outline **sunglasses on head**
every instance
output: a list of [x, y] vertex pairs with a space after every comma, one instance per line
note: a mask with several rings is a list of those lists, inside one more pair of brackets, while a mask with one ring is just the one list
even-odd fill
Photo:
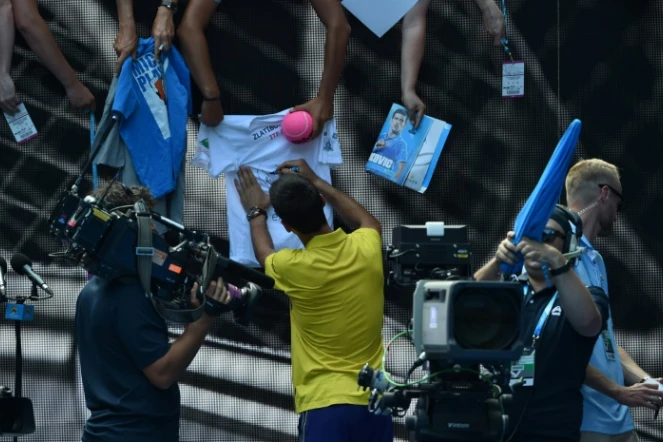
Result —
[[556, 237], [560, 238], [564, 240], [566, 237], [563, 233], [551, 228], [546, 228], [543, 230], [542, 237], [542, 242], [545, 243], [552, 243]]

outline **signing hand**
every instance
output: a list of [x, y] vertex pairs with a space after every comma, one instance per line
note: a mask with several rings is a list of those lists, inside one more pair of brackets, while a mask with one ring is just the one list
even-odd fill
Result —
[[160, 51], [160, 47], [163, 52], [167, 52], [170, 48], [175, 34], [175, 29], [172, 11], [165, 7], [158, 7], [157, 14], [152, 29], [152, 35], [154, 38], [154, 55], [156, 60], [159, 61]]
[[16, 94], [14, 82], [8, 74], [4, 73], [0, 73], [0, 110], [1, 110], [9, 114], [14, 114], [19, 111], [17, 107], [20, 101]]
[[312, 116], [313, 120], [314, 128], [310, 138], [313, 139], [320, 135], [322, 131], [325, 122], [333, 118], [334, 114], [334, 108], [333, 101], [328, 101], [317, 97], [305, 103], [294, 107], [290, 112], [299, 111], [307, 111]]
[[239, 194], [241, 202], [245, 210], [248, 210], [252, 207], [257, 207], [266, 210], [270, 205], [269, 195], [263, 191], [250, 168], [243, 166], [239, 169], [238, 178], [234, 180], [235, 186]]
[[510, 265], [514, 265], [521, 260], [517, 253], [519, 248], [515, 245], [512, 241], [515, 236], [515, 232], [511, 231], [507, 233], [507, 238], [502, 241], [498, 247], [495, 257], [498, 261]]
[[320, 179], [310, 167], [305, 160], [301, 159], [293, 160], [287, 161], [279, 165], [276, 169], [277, 172], [281, 174], [296, 173], [290, 170], [294, 167], [298, 167], [297, 174], [311, 181], [314, 185]]
[[138, 43], [136, 32], [135, 25], [124, 26], [120, 25], [119, 31], [116, 37], [114, 45], [114, 49], [118, 58], [116, 65], [116, 74], [120, 73], [124, 61], [130, 56], [135, 60]]
[[403, 94], [402, 99], [403, 105], [408, 109], [410, 120], [416, 130], [419, 126], [421, 121], [425, 113], [426, 107], [425, 105], [418, 95], [414, 91], [410, 91]]

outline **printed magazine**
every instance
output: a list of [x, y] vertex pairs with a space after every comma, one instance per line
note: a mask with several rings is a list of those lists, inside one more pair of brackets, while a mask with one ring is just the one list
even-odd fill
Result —
[[397, 184], [422, 193], [426, 191], [451, 128], [450, 124], [440, 120], [426, 116], [422, 118], [419, 128], [415, 131], [409, 120], [407, 109], [401, 105], [393, 104], [372, 151], [366, 166], [366, 171], [389, 180]]

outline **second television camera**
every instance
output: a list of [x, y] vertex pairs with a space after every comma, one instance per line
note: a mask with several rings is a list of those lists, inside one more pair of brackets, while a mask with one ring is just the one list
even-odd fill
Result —
[[[414, 397], [419, 399], [414, 415], [406, 417], [406, 425], [418, 441], [457, 440], [497, 441], [506, 435], [508, 421], [507, 406], [510, 400], [511, 363], [519, 359], [523, 350], [521, 315], [523, 290], [518, 283], [472, 281], [471, 251], [466, 226], [445, 226], [441, 223], [428, 223], [424, 226], [395, 226], [388, 256], [394, 270], [389, 277], [392, 282], [402, 286], [416, 284], [413, 296], [413, 315], [410, 329], [399, 334], [409, 336], [419, 358], [408, 371], [403, 382], [394, 382], [385, 368], [386, 352], [380, 370], [365, 366], [359, 374], [358, 385], [371, 390], [370, 407], [373, 412], [403, 416]], [[407, 382], [414, 371], [422, 365], [428, 374], [419, 380]]]

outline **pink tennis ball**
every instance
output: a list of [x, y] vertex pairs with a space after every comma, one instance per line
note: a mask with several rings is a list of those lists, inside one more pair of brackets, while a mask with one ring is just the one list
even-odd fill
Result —
[[292, 143], [297, 144], [303, 143], [309, 140], [313, 130], [313, 120], [311, 115], [305, 111], [295, 111], [286, 115], [282, 123], [281, 132], [286, 139]]

